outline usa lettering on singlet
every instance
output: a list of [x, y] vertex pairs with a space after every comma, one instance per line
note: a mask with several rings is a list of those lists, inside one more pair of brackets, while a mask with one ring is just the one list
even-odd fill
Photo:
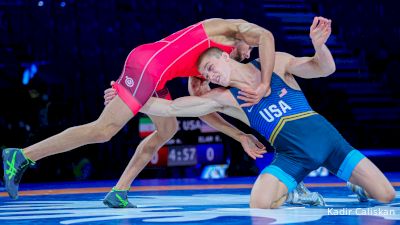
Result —
[[[261, 99], [260, 102], [255, 105], [243, 109], [249, 120], [251, 126], [266, 138], [267, 138], [272, 145], [275, 139], [286, 122], [299, 119], [316, 114], [309, 105], [302, 91], [294, 89], [287, 85], [281, 77], [275, 73], [273, 73], [271, 79], [271, 94], [268, 96]], [[231, 92], [240, 105], [245, 102], [237, 98], [239, 89], [235, 88], [230, 88]], [[258, 68], [260, 69], [259, 61], [253, 61], [252, 63]]]

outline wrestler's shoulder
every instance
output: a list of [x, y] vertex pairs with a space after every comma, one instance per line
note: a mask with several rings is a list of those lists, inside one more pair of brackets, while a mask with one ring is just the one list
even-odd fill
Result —
[[241, 19], [232, 19], [214, 18], [210, 18], [202, 21], [203, 24], [211, 25], [223, 25], [230, 24], [234, 25], [244, 23], [249, 23], [245, 20]]
[[239, 25], [244, 23], [245, 21], [244, 20], [236, 19], [226, 19], [216, 18], [212, 18], [202, 21], [203, 25], [208, 35], [210, 36], [227, 35], [231, 35], [233, 31], [233, 33], [238, 31], [238, 29]]

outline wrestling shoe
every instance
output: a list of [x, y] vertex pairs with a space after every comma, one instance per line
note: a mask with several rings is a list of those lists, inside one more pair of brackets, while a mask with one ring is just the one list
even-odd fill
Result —
[[138, 208], [136, 207], [138, 206], [134, 205], [128, 201], [128, 194], [127, 196], [128, 190], [118, 190], [114, 188], [106, 195], [107, 196], [103, 199], [103, 203], [107, 206], [111, 208]]
[[297, 186], [295, 190], [297, 190], [297, 191], [300, 195], [305, 194], [309, 194], [311, 193], [305, 186], [303, 182], [300, 182]]
[[4, 176], [3, 176], [5, 184], [5, 188], [9, 195], [13, 199], [18, 199], [18, 192], [19, 184], [21, 180], [23, 174], [29, 166], [36, 164], [29, 159], [27, 159], [21, 149], [12, 148], [8, 148], [4, 149], [2, 153], [3, 161]]
[[290, 193], [289, 192], [288, 198], [286, 202], [290, 204], [304, 205], [317, 206], [326, 206], [325, 202], [322, 196], [317, 192], [312, 192], [305, 194], [299, 194], [299, 193], [295, 188], [295, 190]]
[[353, 184], [349, 182], [347, 182], [347, 186], [349, 190], [356, 194], [357, 198], [360, 202], [366, 202], [368, 201], [368, 197], [366, 192], [365, 189], [357, 185]]
[[308, 194], [299, 195], [298, 202], [298, 203], [303, 205], [318, 206], [326, 206], [325, 202], [322, 196], [317, 192], [310, 192], [312, 193]]

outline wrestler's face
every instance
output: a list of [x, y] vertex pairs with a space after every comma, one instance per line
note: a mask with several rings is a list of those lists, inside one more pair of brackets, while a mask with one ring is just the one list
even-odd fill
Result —
[[252, 47], [244, 42], [245, 41], [240, 41], [236, 46], [234, 50], [230, 53], [230, 57], [234, 59], [239, 62], [240, 62], [246, 59], [250, 58], [251, 50], [252, 52], [253, 47]]
[[230, 80], [231, 69], [228, 63], [230, 59], [228, 54], [224, 52], [223, 52], [221, 56], [214, 56], [216, 55], [208, 56], [204, 57], [200, 64], [199, 65], [199, 72], [208, 80], [212, 83], [227, 87], [229, 86]]

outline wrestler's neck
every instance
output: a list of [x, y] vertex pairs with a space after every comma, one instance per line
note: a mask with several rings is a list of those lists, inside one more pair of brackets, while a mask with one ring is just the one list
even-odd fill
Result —
[[229, 86], [235, 87], [241, 89], [246, 89], [248, 88], [252, 89], [256, 89], [261, 81], [261, 73], [254, 65], [250, 63], [246, 64], [239, 63], [233, 60], [230, 61], [232, 70], [230, 80], [230, 84]]

